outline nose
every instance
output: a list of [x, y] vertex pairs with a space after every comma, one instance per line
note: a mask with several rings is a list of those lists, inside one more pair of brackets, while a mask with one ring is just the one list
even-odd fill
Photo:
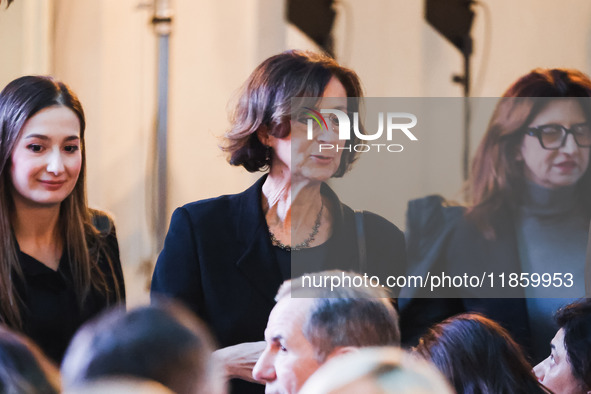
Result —
[[546, 367], [545, 365], [548, 360], [548, 358], [547, 358], [534, 367], [533, 371], [536, 377], [539, 381], [543, 381], [545, 374]]
[[253, 369], [252, 375], [255, 380], [266, 383], [274, 381], [276, 378], [276, 374], [273, 362], [273, 357], [266, 348], [257, 361]]
[[47, 168], [47, 172], [52, 173], [55, 175], [59, 175], [61, 173], [65, 170], [63, 159], [60, 150], [57, 148], [51, 151], [48, 156]]
[[564, 145], [561, 147], [561, 151], [564, 153], [568, 154], [572, 154], [578, 150], [578, 145], [577, 145], [574, 137], [572, 134], [568, 134], [565, 141]]
[[318, 141], [322, 143], [336, 143], [338, 139], [339, 128], [338, 125], [334, 123], [331, 119], [327, 119], [327, 124], [328, 128], [323, 126], [318, 134]]

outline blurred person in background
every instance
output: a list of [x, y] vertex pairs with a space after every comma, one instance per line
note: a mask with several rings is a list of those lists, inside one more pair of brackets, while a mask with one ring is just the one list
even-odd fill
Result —
[[[469, 204], [466, 208], [443, 206], [441, 199], [433, 196], [409, 202], [407, 232], [409, 267], [416, 275], [431, 272], [490, 274], [505, 273], [506, 282], [503, 289], [498, 280], [487, 296], [481, 288], [462, 290], [457, 298], [419, 299], [401, 302], [401, 319], [403, 342], [410, 345], [431, 325], [453, 315], [464, 312], [480, 312], [505, 327], [537, 362], [544, 357], [546, 345], [555, 333], [552, 317], [557, 309], [584, 294], [585, 258], [591, 212], [591, 173], [589, 169], [589, 155], [591, 144], [591, 80], [580, 71], [569, 69], [536, 69], [517, 80], [498, 101], [487, 130], [474, 157], [470, 176], [466, 186]], [[554, 278], [559, 273], [561, 282], [553, 281], [555, 288], [530, 281], [528, 286], [509, 286], [509, 276], [523, 273], [533, 280], [532, 274]], [[514, 299], [491, 298], [497, 295]]]

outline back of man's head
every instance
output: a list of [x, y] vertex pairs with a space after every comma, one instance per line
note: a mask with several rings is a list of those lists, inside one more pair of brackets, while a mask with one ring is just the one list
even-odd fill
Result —
[[354, 273], [334, 270], [305, 275], [284, 283], [279, 290], [276, 298], [277, 302], [286, 297], [297, 298], [313, 298], [312, 302], [302, 329], [304, 335], [314, 348], [318, 362], [324, 362], [334, 349], [348, 347], [393, 346], [400, 345], [399, 318], [388, 293], [382, 286], [373, 286], [366, 278]]
[[211, 339], [204, 325], [188, 311], [180, 306], [167, 303], [141, 307], [128, 312], [121, 308], [113, 310], [86, 324], [77, 332], [68, 349], [62, 364], [62, 376], [63, 384], [66, 389], [104, 378], [122, 376], [134, 377], [156, 381], [178, 393], [208, 393], [210, 384], [215, 384], [212, 375], [210, 359], [212, 348]]

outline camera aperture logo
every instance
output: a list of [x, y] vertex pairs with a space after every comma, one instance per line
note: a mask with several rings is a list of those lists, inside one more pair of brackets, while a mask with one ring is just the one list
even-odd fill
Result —
[[[336, 109], [321, 109], [318, 111], [309, 107], [303, 107], [305, 111], [302, 115], [307, 116], [307, 139], [310, 140], [314, 139], [314, 133], [323, 128], [329, 131], [329, 126], [326, 120], [327, 117], [332, 127], [338, 126], [338, 136], [339, 140], [351, 140], [351, 129], [354, 134], [362, 143], [343, 146], [337, 144], [319, 143], [319, 151], [346, 151], [363, 153], [373, 151], [379, 152], [384, 151], [395, 153], [402, 152], [404, 148], [402, 144], [391, 143], [396, 132], [402, 132], [410, 141], [418, 141], [417, 137], [409, 130], [417, 125], [417, 118], [414, 114], [403, 112], [387, 112], [384, 117], [384, 112], [378, 112], [378, 128], [376, 132], [372, 134], [362, 134], [359, 127], [359, 116], [358, 112], [353, 112], [352, 128], [350, 118], [346, 112]], [[376, 141], [382, 137], [384, 133], [384, 123], [386, 123], [385, 130], [387, 143], [379, 143], [375, 142], [369, 143], [369, 141]], [[317, 125], [318, 129], [314, 130]]]

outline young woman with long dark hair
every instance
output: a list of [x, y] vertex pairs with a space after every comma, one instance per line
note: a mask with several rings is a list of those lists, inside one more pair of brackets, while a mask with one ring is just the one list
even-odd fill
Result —
[[83, 109], [77, 97], [65, 84], [50, 77], [38, 76], [24, 76], [9, 83], [0, 94], [0, 321], [30, 337], [55, 361], [59, 361], [76, 329], [85, 321], [109, 305], [124, 301], [125, 293], [117, 241], [112, 221], [103, 213], [88, 208], [86, 194], [85, 174], [86, 166], [84, 132], [85, 120]]

